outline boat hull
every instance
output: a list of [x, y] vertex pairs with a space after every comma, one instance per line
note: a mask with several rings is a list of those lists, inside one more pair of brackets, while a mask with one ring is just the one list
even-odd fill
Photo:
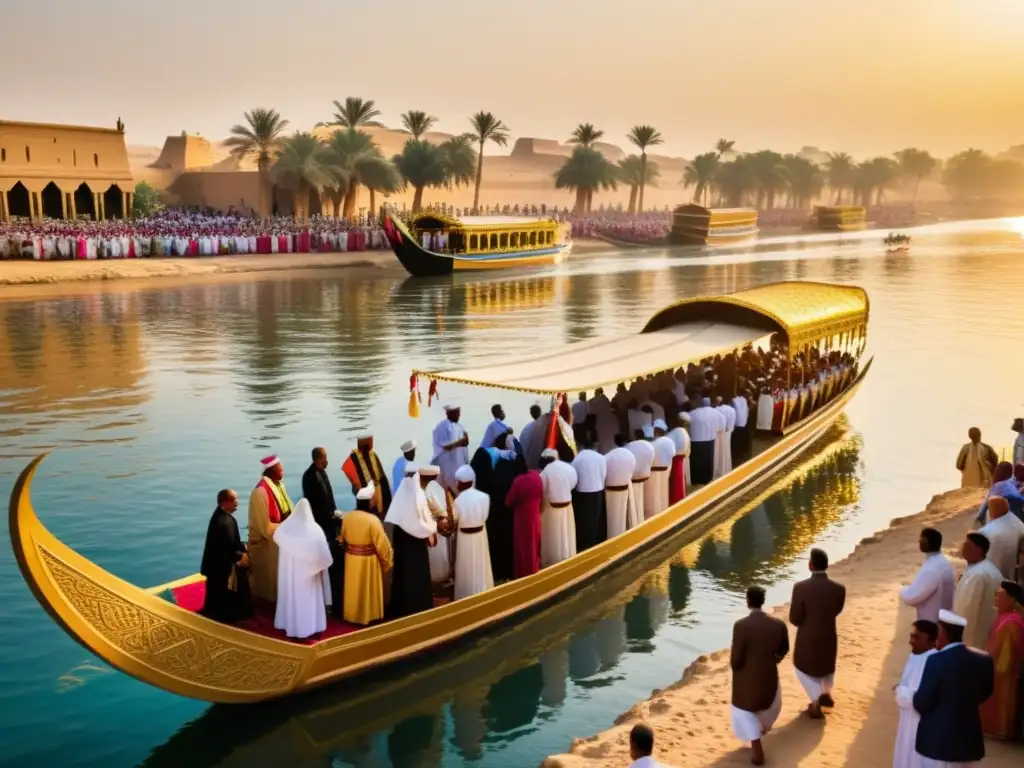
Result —
[[[833, 423], [862, 382], [871, 366], [870, 360], [850, 387], [814, 414], [788, 428], [776, 443], [726, 476], [702, 487], [669, 509], [621, 535], [540, 572], [432, 610], [311, 645], [301, 645], [265, 637], [228, 625], [218, 624], [117, 578], [64, 545], [41, 524], [32, 507], [29, 496], [32, 479], [44, 455], [36, 459], [21, 473], [12, 493], [9, 511], [11, 542], [21, 571], [37, 600], [69, 635], [111, 665], [147, 683], [176, 694], [218, 703], [256, 702], [294, 694], [432, 651], [537, 611], [626, 562], [689, 523], [768, 482]], [[178, 583], [201, 579], [195, 575]]]
[[415, 277], [436, 277], [450, 275], [456, 272], [506, 269], [557, 264], [571, 249], [571, 243], [560, 243], [548, 248], [474, 255], [457, 255], [432, 252], [422, 247], [401, 222], [388, 215], [386, 219], [385, 231], [392, 249], [399, 261], [409, 274]]
[[675, 232], [669, 237], [674, 244], [685, 245], [705, 245], [710, 247], [740, 244], [755, 239], [759, 233], [759, 228], [755, 226], [741, 231], [723, 232], [694, 230], [689, 232]]

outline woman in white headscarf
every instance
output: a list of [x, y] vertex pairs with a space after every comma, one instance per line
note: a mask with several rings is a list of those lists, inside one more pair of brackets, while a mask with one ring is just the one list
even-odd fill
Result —
[[314, 520], [310, 504], [305, 498], [297, 503], [293, 512], [274, 532], [273, 538], [279, 550], [278, 569], [278, 596], [274, 627], [284, 631], [288, 637], [303, 639], [325, 630], [327, 625], [326, 606], [333, 602], [327, 571], [333, 560], [324, 532]]
[[420, 484], [417, 466], [411, 463], [405, 467], [406, 476], [392, 499], [384, 522], [393, 525], [394, 566], [389, 611], [395, 619], [433, 608], [433, 595], [428, 548], [437, 544], [437, 524], [430, 512], [425, 494]]

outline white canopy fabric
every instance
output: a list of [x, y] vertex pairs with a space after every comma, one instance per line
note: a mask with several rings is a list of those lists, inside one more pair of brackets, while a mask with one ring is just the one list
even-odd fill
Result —
[[589, 391], [597, 387], [667, 370], [720, 353], [725, 353], [766, 336], [766, 330], [715, 322], [690, 322], [653, 332], [601, 338], [575, 343], [520, 359], [505, 360], [499, 365], [440, 371], [418, 371], [420, 375], [441, 380], [544, 394], [563, 392]]

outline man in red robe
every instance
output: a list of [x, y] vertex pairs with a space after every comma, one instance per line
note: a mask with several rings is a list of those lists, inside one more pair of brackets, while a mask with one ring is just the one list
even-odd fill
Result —
[[530, 470], [514, 479], [505, 500], [506, 506], [513, 511], [513, 577], [520, 578], [540, 571], [541, 523], [541, 510], [543, 499], [543, 485], [540, 472], [536, 470]]

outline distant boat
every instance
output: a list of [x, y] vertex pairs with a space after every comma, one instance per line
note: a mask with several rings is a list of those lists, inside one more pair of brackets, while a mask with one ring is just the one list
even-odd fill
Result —
[[668, 236], [670, 243], [684, 245], [729, 245], [743, 242], [755, 238], [759, 231], [757, 210], [749, 208], [708, 208], [691, 203], [677, 206], [673, 213], [672, 227]]
[[568, 226], [551, 219], [510, 216], [474, 216], [456, 217], [436, 212], [423, 212], [416, 215], [406, 224], [390, 213], [385, 215], [384, 229], [395, 255], [410, 274], [416, 277], [428, 277], [449, 275], [456, 271], [505, 269], [515, 267], [557, 264], [571, 249], [572, 243], [568, 235]]
[[910, 236], [905, 234], [895, 233], [889, 233], [886, 237], [883, 242], [887, 247], [887, 252], [891, 253], [898, 252], [904, 252], [909, 250]]
[[863, 206], [815, 206], [811, 222], [811, 228], [817, 231], [826, 232], [847, 232], [864, 230], [867, 226], [866, 217], [866, 211]]

